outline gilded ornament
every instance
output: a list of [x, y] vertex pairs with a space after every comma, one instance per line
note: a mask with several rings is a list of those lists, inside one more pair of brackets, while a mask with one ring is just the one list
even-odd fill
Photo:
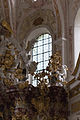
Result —
[[1, 67], [3, 71], [5, 69], [5, 65], [3, 65]]
[[[53, 56], [51, 56], [50, 60], [49, 60], [48, 66], [46, 67], [46, 71], [43, 71], [41, 73], [38, 73], [38, 74], [34, 75], [35, 78], [36, 78], [37, 80], [40, 81], [39, 83], [41, 82], [41, 85], [43, 86], [44, 84], [43, 84], [45, 82], [45, 84], [49, 85], [48, 84], [51, 84], [51, 85], [53, 84], [53, 85], [56, 85], [57, 84], [57, 85], [62, 85], [63, 86], [67, 84], [67, 82], [65, 81], [65, 78], [66, 78], [67, 74], [66, 73], [67, 73], [67, 66], [66, 65], [62, 65], [62, 59], [60, 53], [58, 51], [56, 53], [55, 52]], [[47, 75], [47, 80], [45, 81]], [[44, 81], [44, 82], [41, 82], [41, 81]], [[63, 72], [62, 74], [61, 72]], [[47, 83], [46, 82], [47, 81]], [[63, 70], [63, 71], [62, 71]], [[62, 77], [62, 78], [61, 78]]]
[[11, 43], [8, 45], [8, 49], [13, 49], [14, 47]]
[[2, 26], [6, 28], [8, 30], [9, 30], [10, 33], [14, 33], [13, 32], [10, 26], [7, 22], [8, 21], [3, 20], [2, 22]]
[[16, 117], [12, 116], [12, 120], [16, 120]]
[[19, 53], [19, 51], [17, 49], [15, 52], [15, 55], [18, 55]]

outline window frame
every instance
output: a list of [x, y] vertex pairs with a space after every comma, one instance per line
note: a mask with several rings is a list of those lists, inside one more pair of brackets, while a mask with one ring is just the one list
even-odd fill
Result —
[[[52, 51], [53, 42], [52, 44], [53, 39], [51, 34], [49, 33], [44, 33], [40, 35], [35, 39], [37, 39], [36, 46], [35, 44], [32, 50], [32, 59], [34, 62], [33, 56], [38, 56], [37, 57], [37, 61], [35, 62], [38, 62], [38, 57], [39, 55], [43, 55], [43, 59], [42, 57], [43, 61], [39, 61], [39, 63], [43, 63], [43, 66], [41, 70], [40, 71], [37, 67], [38, 71], [37, 69], [36, 73], [40, 72], [46, 68], [45, 66], [44, 68], [44, 63], [46, 62], [49, 62], [50, 57], [52, 54], [53, 49]], [[48, 51], [44, 52], [44, 49], [42, 53], [38, 53], [38, 49], [40, 46], [43, 47], [43, 50], [45, 45], [47, 45], [48, 47]], [[36, 48], [37, 48], [37, 54], [35, 54], [33, 55], [33, 49]], [[45, 59], [45, 61], [44, 60], [44, 56], [46, 52], [48, 55], [48, 59]], [[47, 37], [40, 40], [38, 39], [42, 36], [46, 36], [47, 34]], [[43, 43], [42, 45], [38, 45], [39, 42], [40, 41], [44, 42]], [[46, 40], [47, 38], [48, 40], [48, 42], [44, 44], [45, 39]], [[49, 50], [49, 45], [51, 45], [51, 49]], [[34, 80], [32, 78], [32, 84]], [[51, 39], [51, 40], [50, 41], [50, 39]], [[49, 56], [49, 54], [50, 54], [50, 55]], [[49, 63], [47, 63], [47, 64], [48, 64]], [[36, 79], [36, 81], [37, 81], [37, 80]], [[37, 82], [37, 84], [38, 84], [38, 83]], [[38, 41], [38, 40], [39, 40], [39, 41]]]

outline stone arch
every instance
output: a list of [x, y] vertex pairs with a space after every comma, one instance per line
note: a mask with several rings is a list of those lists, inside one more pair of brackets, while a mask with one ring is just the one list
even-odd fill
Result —
[[26, 37], [27, 41], [29, 41], [36, 38], [42, 34], [48, 33], [51, 34], [50, 30], [45, 26], [41, 26], [41, 27], [34, 28], [32, 31], [31, 30], [27, 37], [27, 39]]
[[41, 35], [47, 33], [51, 35], [52, 37], [52, 47], [53, 45], [52, 50], [52, 54], [54, 51], [54, 44], [53, 44], [55, 40], [54, 41], [55, 37], [55, 33], [54, 35], [51, 30], [48, 26], [38, 26], [40, 27], [36, 27], [30, 31], [28, 35], [27, 35], [25, 39], [26, 39], [26, 45], [28, 40], [29, 41], [30, 41], [35, 39]]

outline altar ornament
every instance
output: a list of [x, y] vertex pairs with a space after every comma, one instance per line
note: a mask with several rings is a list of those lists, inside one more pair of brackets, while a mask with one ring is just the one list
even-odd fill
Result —
[[4, 20], [4, 19], [0, 21], [0, 31], [1, 39], [4, 37], [9, 38], [13, 33], [13, 32], [9, 24], [6, 20]]
[[12, 120], [19, 120], [17, 119], [22, 120], [29, 120], [28, 116], [26, 112], [26, 103], [23, 97], [18, 97], [20, 98], [16, 98], [15, 101], [15, 108], [12, 107], [11, 110], [12, 108], [11, 112], [12, 116]]
[[[21, 86], [22, 88], [26, 86], [27, 86], [28, 82], [26, 81], [27, 79], [26, 75], [26, 71], [28, 71], [28, 73], [33, 74], [36, 69], [37, 63], [35, 62], [34, 61], [28, 64], [26, 69], [25, 70], [25, 74], [24, 71], [24, 61], [22, 57], [19, 53], [19, 52], [14, 46], [12, 43], [8, 43], [6, 46], [6, 49], [4, 53], [0, 54], [0, 74], [1, 78], [0, 78], [3, 82], [3, 84], [7, 87], [11, 87], [9, 86], [20, 84], [18, 85], [21, 89]], [[30, 69], [33, 68], [32, 70]], [[22, 86], [21, 85], [22, 83]]]
[[[49, 91], [48, 87], [44, 84], [45, 85], [40, 84], [43, 86], [39, 86], [41, 96], [40, 94], [39, 98], [38, 96], [37, 99], [33, 98], [31, 102], [32, 102], [32, 103], [35, 107], [37, 111], [37, 114], [35, 118], [37, 119], [44, 119], [42, 120], [46, 119], [44, 120], [50, 119], [50, 116], [48, 112], [49, 111], [49, 107], [50, 103], [49, 105], [50, 101], [50, 98], [47, 96], [46, 96], [49, 92]], [[37, 117], [38, 118], [36, 118], [36, 117]]]
[[[28, 60], [28, 64], [24, 64], [27, 63], [23, 60], [22, 53], [10, 42], [6, 42], [5, 47], [5, 51], [0, 51], [0, 79], [3, 85], [4, 90], [6, 95], [5, 100], [7, 105], [5, 106], [8, 106], [6, 111], [8, 112], [7, 115], [8, 113], [7, 117], [13, 120], [37, 120], [41, 119], [46, 120], [56, 120], [52, 118], [54, 117], [52, 116], [56, 116], [58, 120], [62, 120], [62, 118], [68, 118], [67, 117], [67, 107], [63, 107], [66, 106], [67, 106], [67, 94], [63, 86], [60, 85], [59, 75], [57, 71], [61, 72], [62, 65], [61, 61], [62, 61], [61, 57], [58, 52], [53, 55], [49, 61], [49, 63], [46, 69], [47, 70], [43, 70], [42, 73], [34, 74], [34, 71], [35, 71], [37, 67], [37, 63], [33, 61], [34, 62], [29, 62]], [[36, 87], [32, 86], [28, 81], [27, 82], [28, 76], [26, 78], [26, 74], [31, 74], [32, 76], [35, 75], [35, 79], [36, 77], [38, 81], [38, 86]], [[59, 79], [59, 83], [58, 81]], [[66, 120], [68, 119], [64, 119]], [[27, 73], [26, 72], [27, 70]], [[58, 107], [59, 106], [61, 107]], [[66, 112], [63, 112], [64, 111]]]
[[28, 87], [29, 83], [29, 81], [25, 81], [20, 83], [19, 82], [18, 87], [19, 89], [23, 89], [27, 87]]
[[2, 20], [2, 26], [4, 27], [8, 30], [9, 30], [10, 33], [14, 33], [13, 32], [10, 26], [7, 22], [8, 21]]
[[18, 97], [20, 98], [16, 98], [15, 103], [15, 115], [18, 119], [19, 118], [21, 117], [21, 119], [24, 114], [25, 116], [26, 110], [26, 104], [24, 100], [25, 99]]
[[[51, 79], [54, 80], [49, 76], [53, 77], [51, 75], [51, 69], [50, 72], [43, 70], [43, 72], [38, 74], [36, 74], [37, 77], [39, 82], [37, 87], [35, 87], [28, 83], [28, 81], [23, 81], [18, 79], [17, 77], [18, 75], [16, 77], [11, 73], [15, 73], [21, 75], [22, 73], [22, 69], [21, 64], [14, 64], [14, 67], [12, 67], [13, 63], [9, 69], [7, 67], [7, 71], [5, 71], [5, 68], [4, 66], [4, 71], [3, 69], [1, 70], [6, 72], [5, 73], [5, 75], [3, 72], [3, 77], [1, 76], [2, 77], [1, 80], [3, 80], [6, 90], [5, 92], [7, 97], [6, 96], [6, 101], [8, 101], [4, 104], [8, 103], [7, 105], [8, 107], [7, 112], [8, 116], [7, 114], [8, 119], [11, 118], [13, 120], [40, 120], [38, 119], [45, 120], [67, 120], [67, 94], [63, 86], [58, 85], [57, 87], [57, 82], [52, 82], [53, 84], [48, 85], [49, 80], [48, 79], [49, 77], [50, 81]], [[15, 81], [15, 85], [13, 80], [17, 80], [17, 84]], [[6, 83], [4, 82], [4, 78], [5, 79], [7, 80], [5, 81], [9, 83]], [[10, 49], [12, 45], [11, 45], [7, 47]], [[11, 55], [11, 52], [9, 52], [7, 53]], [[15, 68], [15, 72], [13, 69], [10, 68]], [[46, 74], [47, 78], [44, 78]], [[13, 55], [15, 56], [15, 51]], [[8, 75], [6, 74], [7, 72], [8, 70]], [[13, 76], [15, 78], [12, 80]], [[18, 58], [17, 54], [16, 57]], [[15, 61], [15, 60], [16, 59], [12, 60]], [[17, 61], [16, 61], [17, 63], [19, 62]], [[54, 74], [56, 77], [55, 73]], [[4, 54], [5, 56], [5, 53]], [[51, 67], [51, 64], [50, 65]]]
[[[57, 52], [52, 56], [50, 57], [52, 58], [50, 58], [48, 66], [45, 68], [47, 69], [42, 71], [42, 72], [35, 74], [34, 73], [34, 77], [38, 82], [38, 86], [37, 86], [39, 91], [39, 95], [35, 95], [38, 97], [33, 97], [31, 100], [31, 102], [34, 106], [37, 111], [35, 115], [34, 116], [33, 120], [36, 119], [50, 120], [54, 119], [52, 120], [67, 120], [65, 116], [64, 116], [62, 111], [65, 111], [66, 116], [67, 114], [67, 108], [63, 108], [63, 106], [67, 105], [67, 99], [64, 100], [64, 98], [67, 98], [67, 93], [65, 92], [64, 85], [65, 85], [68, 83], [64, 81], [64, 72], [62, 75], [62, 80], [59, 75], [60, 75], [63, 66], [62, 65], [62, 60], [59, 52]], [[63, 101], [64, 101], [64, 103], [60, 103]], [[54, 97], [50, 97], [53, 96], [54, 93]], [[61, 97], [64, 96], [66, 97]], [[54, 107], [54, 111], [53, 109]], [[61, 114], [63, 115], [60, 115]]]
[[50, 85], [58, 85], [63, 86], [67, 84], [66, 77], [67, 79], [67, 71], [68, 69], [66, 65], [62, 65], [62, 59], [60, 54], [57, 50], [56, 54], [55, 52], [53, 56], [52, 55], [49, 61], [48, 66], [47, 65], [46, 70], [44, 70], [40, 73], [38, 73], [34, 74], [34, 78], [36, 78], [40, 84], [42, 81], [45, 81], [45, 84]]

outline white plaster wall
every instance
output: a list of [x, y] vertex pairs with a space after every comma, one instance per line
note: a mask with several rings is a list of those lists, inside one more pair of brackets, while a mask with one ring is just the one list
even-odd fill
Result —
[[74, 51], [75, 49], [74, 53], [75, 51], [75, 57], [74, 55], [75, 59], [75, 66], [79, 55], [80, 49], [80, 10], [79, 8], [77, 15], [76, 16], [74, 30]]

